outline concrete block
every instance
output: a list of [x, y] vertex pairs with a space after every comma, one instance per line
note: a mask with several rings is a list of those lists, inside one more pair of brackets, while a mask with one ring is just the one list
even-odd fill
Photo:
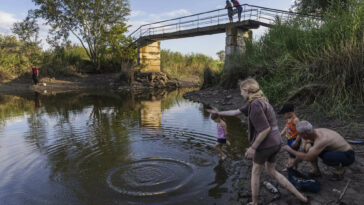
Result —
[[153, 42], [145, 46], [138, 49], [138, 59], [140, 64], [145, 65], [145, 68], [141, 70], [144, 72], [159, 72], [160, 70], [160, 47], [160, 43], [158, 40], [157, 42]]

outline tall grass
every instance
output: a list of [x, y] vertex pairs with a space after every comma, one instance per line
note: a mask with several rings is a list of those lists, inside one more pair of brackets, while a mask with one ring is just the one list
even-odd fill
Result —
[[204, 69], [209, 68], [213, 71], [218, 72], [222, 71], [223, 63], [219, 61], [205, 55], [201, 54], [190, 54], [184, 55], [178, 52], [173, 52], [169, 50], [161, 50], [161, 71], [166, 73], [170, 76], [176, 78], [181, 78], [186, 77], [197, 76], [202, 80]]
[[76, 75], [76, 76], [80, 73], [87, 71], [87, 66], [91, 64], [90, 60], [87, 55], [85, 51], [82, 47], [78, 46], [70, 46], [66, 48], [57, 48], [59, 49], [45, 51], [43, 54], [41, 69], [42, 75], [51, 76], [72, 76]]
[[278, 18], [275, 25], [257, 42], [247, 42], [245, 53], [229, 57], [222, 75], [222, 85], [226, 87], [235, 87], [238, 80], [249, 76], [256, 77], [261, 84], [263, 90], [273, 104], [295, 99], [301, 102], [313, 103], [317, 109], [331, 116], [348, 117], [352, 114], [353, 107], [364, 104], [364, 17], [364, 2], [352, 1], [349, 7], [345, 11], [341, 8], [332, 10], [326, 13], [320, 22], [304, 18], [297, 18], [287, 23], [281, 23]]

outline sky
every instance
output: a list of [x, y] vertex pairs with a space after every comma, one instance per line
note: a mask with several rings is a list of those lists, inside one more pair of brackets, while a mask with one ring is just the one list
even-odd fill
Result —
[[[225, 4], [225, 0], [129, 0], [131, 10], [131, 14], [128, 18], [128, 24], [131, 25], [130, 32], [144, 24], [193, 14], [217, 9], [224, 8]], [[224, 50], [225, 46], [225, 34], [215, 34], [189, 38], [167, 40], [161, 41], [161, 48], [180, 52], [184, 54], [195, 53], [201, 53], [217, 59], [216, 51]], [[11, 34], [11, 29], [12, 24], [25, 18], [29, 9], [34, 9], [35, 7], [31, 0], [0, 0], [0, 34]], [[242, 4], [246, 3], [248, 4], [272, 8], [284, 10], [288, 10], [292, 4], [292, 0], [238, 0]], [[40, 36], [43, 40], [42, 46], [47, 48], [45, 41], [47, 34], [47, 26], [41, 23]], [[254, 39], [258, 39], [267, 30], [264, 28], [254, 29], [253, 34]], [[76, 43], [77, 43], [77, 39], [70, 39]]]

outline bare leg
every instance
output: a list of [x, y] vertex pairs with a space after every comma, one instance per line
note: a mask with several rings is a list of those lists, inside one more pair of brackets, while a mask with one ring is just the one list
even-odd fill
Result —
[[335, 166], [334, 169], [333, 173], [341, 175], [345, 173], [345, 171], [344, 167], [342, 167], [341, 163], [339, 166]]
[[289, 165], [292, 165], [292, 168], [296, 170], [297, 170], [297, 163], [295, 163], [295, 158], [293, 158], [289, 157], [288, 161]]
[[278, 181], [281, 185], [287, 189], [292, 193], [300, 200], [304, 202], [307, 202], [307, 197], [306, 197], [295, 188], [286, 178], [275, 169], [275, 163], [272, 163], [266, 162], [266, 168], [269, 174]]
[[259, 186], [260, 184], [260, 176], [263, 169], [263, 165], [260, 165], [254, 162], [253, 161], [252, 176], [251, 180], [252, 198], [252, 203], [253, 205], [257, 205], [258, 203]]
[[[312, 174], [320, 176], [318, 175], [321, 175], [320, 168], [319, 170], [318, 164], [318, 160], [316, 157], [314, 160], [310, 162], [312, 166]], [[311, 149], [312, 145], [309, 143], [307, 143], [304, 148], [304, 150], [306, 153]]]
[[214, 147], [217, 151], [218, 152], [221, 159], [225, 159], [226, 158], [226, 154], [223, 152], [221, 148], [222, 148], [222, 144], [218, 143], [216, 143]]

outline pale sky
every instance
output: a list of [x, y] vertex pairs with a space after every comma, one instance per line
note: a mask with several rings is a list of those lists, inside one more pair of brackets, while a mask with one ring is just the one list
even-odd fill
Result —
[[[132, 12], [129, 18], [128, 24], [131, 25], [130, 31], [132, 31], [143, 24], [164, 20], [222, 8], [225, 6], [225, 0], [130, 0], [130, 5]], [[161, 41], [161, 48], [180, 52], [184, 54], [191, 53], [201, 53], [217, 59], [216, 52], [225, 49], [225, 34], [216, 34], [197, 37], [169, 40]], [[26, 17], [28, 10], [35, 7], [31, 0], [0, 0], [0, 34], [11, 34], [10, 28], [14, 22], [22, 20]], [[241, 4], [247, 3], [248, 4], [284, 10], [288, 10], [292, 4], [291, 0], [249, 0], [245, 1], [239, 0]], [[262, 28], [253, 31], [254, 38], [256, 39], [264, 33], [266, 29]], [[45, 39], [47, 35], [47, 27], [42, 25], [41, 26], [41, 38]], [[46, 47], [45, 40], [43, 40], [43, 46]], [[77, 42], [74, 38], [72, 41]]]

